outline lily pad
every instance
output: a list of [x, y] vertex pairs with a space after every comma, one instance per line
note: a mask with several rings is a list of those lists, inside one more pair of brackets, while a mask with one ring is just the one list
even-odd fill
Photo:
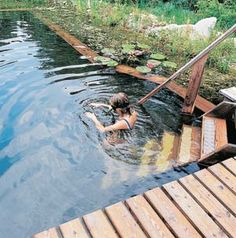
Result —
[[135, 54], [135, 50], [134, 49], [124, 48], [122, 50], [123, 55], [124, 54]]
[[158, 60], [162, 60], [166, 59], [166, 56], [163, 55], [159, 53], [153, 53], [155, 54], [151, 54], [150, 57], [152, 59]]
[[99, 56], [98, 56], [93, 59], [97, 62], [105, 63], [110, 61], [111, 59], [107, 57]]
[[122, 48], [125, 49], [129, 49], [132, 50], [130, 49], [134, 50], [135, 49], [135, 45], [133, 44], [122, 44]]
[[163, 66], [167, 68], [176, 69], [177, 68], [177, 64], [173, 62], [169, 61], [165, 61], [161, 63], [163, 64]]
[[161, 61], [153, 60], [148, 60], [147, 63], [147, 67], [151, 69], [156, 68], [161, 64]]
[[114, 60], [111, 60], [109, 61], [105, 64], [109, 67], [116, 67], [118, 64], [118, 62]]
[[108, 54], [111, 55], [115, 53], [115, 50], [112, 48], [105, 48], [100, 51], [104, 54]]
[[148, 45], [139, 43], [138, 42], [137, 47], [143, 50], [148, 50], [152, 48]]
[[144, 74], [152, 72], [151, 71], [151, 69], [145, 66], [140, 66], [136, 67], [136, 70]]

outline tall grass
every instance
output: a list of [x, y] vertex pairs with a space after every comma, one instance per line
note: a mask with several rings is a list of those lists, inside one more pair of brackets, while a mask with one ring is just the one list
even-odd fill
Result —
[[42, 6], [47, 5], [49, 1], [45, 0], [18, 0], [20, 1], [12, 0], [0, 0], [0, 9], [7, 9], [18, 8], [30, 8], [38, 6]]

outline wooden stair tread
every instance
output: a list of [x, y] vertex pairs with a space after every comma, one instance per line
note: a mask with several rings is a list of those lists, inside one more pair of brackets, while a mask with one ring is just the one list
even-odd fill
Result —
[[202, 144], [201, 153], [201, 158], [205, 157], [206, 155], [210, 154], [224, 146], [227, 145], [228, 141], [227, 136], [227, 129], [226, 120], [224, 119], [217, 118], [213, 117], [209, 117], [205, 116], [204, 118], [203, 116], [202, 131], [202, 139], [201, 146]]
[[191, 162], [199, 160], [200, 156], [200, 149], [201, 133], [201, 129], [198, 127], [186, 125], [183, 125], [181, 139], [180, 137], [179, 147], [179, 151], [177, 164], [179, 165], [183, 165]]

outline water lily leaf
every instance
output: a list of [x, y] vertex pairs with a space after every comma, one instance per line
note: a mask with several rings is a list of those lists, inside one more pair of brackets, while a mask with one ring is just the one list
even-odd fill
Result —
[[152, 59], [159, 60], [163, 60], [167, 57], [159, 53], [153, 53], [155, 54], [151, 54], [150, 57]]
[[133, 50], [135, 49], [135, 45], [133, 44], [122, 44], [122, 48], [124, 49], [128, 49]]
[[139, 43], [138, 42], [137, 47], [144, 50], [148, 50], [152, 48], [148, 45]]
[[147, 67], [151, 69], [158, 67], [161, 63], [161, 61], [153, 60], [148, 60], [147, 63]]
[[114, 60], [111, 60], [105, 64], [109, 67], [116, 67], [118, 64], [118, 62]]
[[169, 61], [164, 61], [163, 64], [163, 66], [168, 68], [175, 69], [177, 68], [177, 64], [173, 62]]
[[111, 60], [110, 58], [101, 56], [98, 56], [93, 59], [97, 62], [105, 63]]
[[135, 50], [133, 49], [123, 48], [122, 51], [123, 54], [135, 54]]
[[105, 48], [100, 51], [104, 54], [109, 54], [110, 55], [115, 53], [115, 50], [112, 48]]
[[145, 66], [140, 66], [136, 67], [136, 70], [144, 74], [147, 73], [151, 72], [151, 69]]

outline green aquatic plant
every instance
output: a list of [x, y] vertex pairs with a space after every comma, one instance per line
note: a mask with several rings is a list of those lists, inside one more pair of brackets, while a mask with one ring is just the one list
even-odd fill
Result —
[[177, 64], [173, 62], [169, 61], [163, 61], [162, 63], [163, 67], [169, 68], [172, 69], [176, 69], [177, 68]]
[[101, 51], [102, 53], [107, 55], [111, 55], [116, 53], [115, 49], [111, 48], [103, 48]]
[[158, 53], [154, 53], [150, 55], [150, 59], [158, 60], [162, 60], [166, 59], [166, 56], [162, 54]]
[[153, 60], [148, 60], [147, 63], [147, 67], [151, 69], [156, 68], [161, 65], [161, 61]]
[[118, 64], [118, 62], [110, 58], [101, 56], [98, 56], [93, 59], [97, 62], [103, 63], [102, 64], [107, 66], [110, 67], [116, 67]]
[[151, 69], [146, 66], [140, 66], [136, 67], [136, 70], [141, 73], [146, 74], [151, 72]]

